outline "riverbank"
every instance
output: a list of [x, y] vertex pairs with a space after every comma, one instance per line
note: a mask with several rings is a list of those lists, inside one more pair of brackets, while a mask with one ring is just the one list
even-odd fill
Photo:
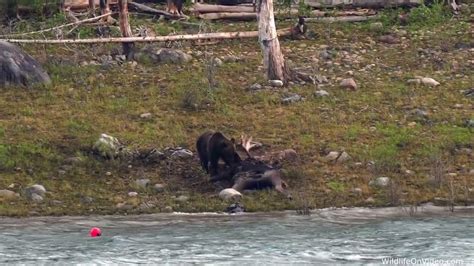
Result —
[[[330, 23], [309, 25], [312, 38], [305, 40], [281, 39], [282, 50], [289, 65], [302, 68], [316, 77], [318, 83], [296, 82], [285, 88], [270, 88], [262, 77], [260, 49], [256, 40], [231, 40], [214, 44], [198, 43], [166, 43], [167, 47], [182, 51], [190, 57], [182, 64], [156, 63], [149, 56], [128, 64], [115, 55], [121, 50], [119, 45], [64, 46], [26, 45], [21, 47], [42, 63], [52, 78], [52, 84], [44, 88], [0, 88], [0, 188], [18, 194], [0, 200], [0, 216], [123, 214], [140, 214], [162, 212], [214, 212], [224, 210], [229, 204], [216, 197], [221, 188], [207, 181], [208, 177], [200, 168], [197, 156], [148, 162], [138, 161], [105, 160], [92, 154], [91, 148], [102, 132], [116, 137], [131, 149], [147, 150], [181, 146], [195, 152], [195, 139], [207, 129], [219, 130], [236, 138], [245, 132], [264, 145], [257, 153], [276, 153], [288, 149], [296, 151], [297, 157], [282, 161], [284, 176], [295, 199], [291, 202], [273, 191], [263, 191], [244, 195], [243, 203], [249, 212], [359, 206], [410, 206], [428, 202], [446, 205], [470, 204], [474, 201], [473, 106], [472, 90], [474, 65], [469, 14], [454, 18], [444, 17], [431, 25], [423, 25], [420, 19], [402, 27], [393, 21], [394, 14], [386, 12], [380, 21], [355, 24]], [[135, 23], [146, 25], [161, 34], [195, 31], [181, 25], [147, 19], [136, 19]], [[255, 22], [209, 24], [209, 30], [230, 31], [256, 29]], [[47, 191], [37, 203], [27, 197], [26, 188], [40, 183]], [[27, 32], [53, 21], [21, 21], [16, 29]], [[433, 78], [441, 84], [433, 87], [407, 82], [417, 76]], [[358, 88], [353, 91], [340, 87], [341, 79], [354, 78]], [[331, 159], [331, 152], [338, 154], [344, 151], [350, 156], [343, 160]], [[80, 29], [82, 36], [95, 34], [94, 29]], [[388, 182], [377, 183], [380, 177], [389, 177]], [[278, 27], [290, 26], [290, 22], [279, 22]], [[387, 43], [388, 34], [397, 41]], [[150, 50], [162, 48], [151, 44]], [[144, 187], [140, 180], [148, 180]]]

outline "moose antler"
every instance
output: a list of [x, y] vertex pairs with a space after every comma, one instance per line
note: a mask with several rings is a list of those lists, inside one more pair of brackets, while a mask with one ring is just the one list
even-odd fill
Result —
[[241, 135], [240, 145], [245, 151], [249, 159], [250, 158], [254, 158], [250, 155], [250, 151], [252, 148], [261, 146], [261, 144], [256, 142], [252, 142], [252, 138], [251, 136]]

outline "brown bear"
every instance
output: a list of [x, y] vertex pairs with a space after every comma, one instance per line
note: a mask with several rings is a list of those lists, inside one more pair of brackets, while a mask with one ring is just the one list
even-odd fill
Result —
[[202, 134], [198, 139], [196, 145], [202, 168], [213, 177], [217, 175], [219, 171], [218, 167], [218, 163], [221, 158], [224, 161], [226, 165], [230, 167], [231, 173], [240, 163], [242, 161], [239, 155], [236, 151], [236, 146], [235, 141], [233, 138], [230, 140], [225, 137], [222, 133], [218, 132], [213, 132], [209, 131]]

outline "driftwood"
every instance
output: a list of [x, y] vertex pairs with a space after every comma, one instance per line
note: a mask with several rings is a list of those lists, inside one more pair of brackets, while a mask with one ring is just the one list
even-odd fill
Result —
[[309, 18], [305, 18], [305, 21], [308, 22], [356, 22], [360, 22], [369, 20], [374, 19], [379, 17], [376, 15], [372, 15], [374, 16], [355, 16], [335, 17], [327, 17]]
[[304, 4], [314, 8], [333, 7], [341, 7], [364, 8], [376, 8], [399, 7], [409, 7], [421, 5], [423, 2], [423, 0], [296, 0], [297, 4], [300, 1], [304, 1]]
[[[119, 0], [119, 23], [121, 32], [123, 37], [127, 38], [128, 37], [132, 37], [132, 33], [131, 28], [129, 22], [129, 18], [127, 0]], [[123, 50], [123, 54], [126, 55], [127, 59], [129, 59], [133, 58], [133, 54], [134, 44], [133, 42], [124, 42], [123, 44], [122, 42]]]
[[263, 56], [263, 67], [265, 74], [265, 78], [269, 80], [280, 80], [286, 82], [287, 75], [285, 66], [284, 57], [281, 51], [274, 17], [273, 0], [259, 0], [258, 7], [258, 33], [259, 41]]
[[[64, 0], [63, 7], [64, 8], [69, 8], [72, 10], [84, 10], [90, 8], [89, 0]], [[94, 0], [94, 6], [96, 7], [100, 6], [100, 0]], [[118, 2], [118, 0], [109, 0], [109, 4], [114, 4], [115, 6]]]
[[[344, 11], [338, 12], [331, 14], [331, 17], [325, 17], [329, 13], [317, 10], [313, 10], [310, 14], [315, 17], [305, 18], [306, 21], [334, 21], [351, 22], [364, 21], [368, 19], [367, 16], [376, 14], [376, 12], [371, 10], [369, 11]], [[198, 14], [199, 19], [212, 20], [227, 19], [252, 20], [257, 18], [257, 14], [252, 12], [243, 12], [239, 13], [227, 12], [220, 12], [216, 13], [210, 13]], [[287, 15], [288, 13], [280, 12], [275, 14], [283, 15]], [[290, 15], [298, 14], [297, 9], [295, 12], [291, 12]], [[361, 17], [361, 19], [351, 18], [353, 17]]]
[[37, 31], [30, 32], [24, 33], [12, 34], [4, 35], [0, 35], [2, 38], [6, 37], [23, 36], [37, 34], [51, 31], [56, 30], [67, 27], [72, 26], [74, 26], [89, 22], [93, 22], [98, 20], [102, 18], [110, 15], [110, 13], [102, 15], [92, 18], [90, 18], [74, 22], [67, 24], [62, 25], [55, 27], [50, 28]]
[[128, 4], [130, 8], [140, 12], [162, 16], [169, 19], [177, 19], [185, 17], [177, 14], [172, 14], [168, 12], [165, 11], [152, 8], [145, 5], [133, 2], [129, 2]]
[[[250, 38], [254, 38], [259, 36], [258, 31], [247, 31], [245, 32], [228, 32], [206, 33], [195, 34], [175, 35], [165, 36], [143, 37], [133, 37], [111, 38], [74, 39], [50, 40], [35, 39], [0, 39], [0, 41], [5, 41], [13, 43], [24, 43], [47, 44], [82, 44], [105, 43], [115, 43], [138, 42], [156, 42], [179, 41], [192, 40], [215, 39], [227, 39]], [[288, 27], [287, 29], [278, 30], [278, 36], [288, 36], [292, 34]]]
[[246, 12], [236, 13], [220, 12], [218, 13], [210, 13], [200, 14], [197, 16], [201, 19], [209, 20], [228, 19], [249, 20], [254, 20], [257, 18], [257, 14], [255, 12], [249, 13]]
[[234, 13], [251, 13], [255, 12], [255, 11], [254, 7], [250, 6], [244, 6], [240, 5], [236, 6], [218, 5], [196, 3], [193, 6], [190, 10], [193, 12], [202, 13], [217, 13], [221, 12]]

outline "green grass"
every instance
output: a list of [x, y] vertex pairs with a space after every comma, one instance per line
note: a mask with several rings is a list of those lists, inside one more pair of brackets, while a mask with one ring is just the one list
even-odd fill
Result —
[[[434, 157], [449, 158], [446, 168], [459, 174], [455, 184], [461, 186], [465, 177], [470, 187], [474, 185], [467, 175], [472, 166], [470, 155], [458, 151], [473, 146], [472, 130], [463, 126], [463, 121], [471, 117], [472, 101], [458, 92], [474, 83], [465, 51], [449, 46], [440, 55], [447, 65], [437, 68], [432, 56], [420, 57], [419, 49], [439, 51], [442, 44], [468, 41], [469, 24], [450, 19], [427, 18], [429, 23], [439, 23], [434, 26], [422, 25], [423, 16], [429, 13], [413, 10], [414, 14], [410, 26], [402, 27], [383, 18], [384, 29], [408, 29], [418, 34], [408, 35], [402, 46], [366, 42], [368, 37], [374, 39], [374, 33], [367, 31], [367, 24], [331, 24], [330, 34], [326, 34], [328, 25], [311, 24], [310, 29], [320, 33], [321, 39], [296, 41], [281, 38], [281, 44], [286, 58], [292, 60], [294, 65], [315, 67], [318, 74], [327, 76], [330, 82], [321, 88], [331, 93], [327, 98], [314, 97], [315, 85], [294, 85], [284, 89], [251, 92], [246, 89], [256, 81], [265, 85], [261, 68], [260, 48], [256, 40], [230, 40], [211, 46], [180, 43], [185, 52], [211, 52], [217, 57], [233, 54], [243, 58], [240, 62], [225, 63], [214, 70], [217, 86], [210, 86], [207, 74], [209, 56], [196, 57], [187, 65], [164, 65], [141, 61], [135, 69], [125, 65], [108, 68], [97, 66], [80, 67], [80, 62], [95, 60], [95, 56], [107, 55], [120, 49], [120, 45], [69, 46], [21, 46], [45, 65], [53, 80], [52, 84], [43, 88], [0, 88], [0, 190], [14, 184], [13, 191], [21, 193], [29, 184], [42, 183], [50, 192], [42, 204], [31, 204], [22, 197], [8, 204], [0, 204], [0, 215], [29, 215], [32, 211], [43, 215], [163, 212], [168, 205], [178, 211], [222, 211], [227, 205], [217, 198], [218, 187], [208, 182], [196, 158], [180, 161], [163, 161], [149, 165], [119, 160], [105, 161], [90, 155], [91, 146], [102, 132], [116, 137], [132, 149], [143, 149], [182, 146], [195, 151], [195, 140], [203, 132], [210, 129], [223, 131], [228, 136], [237, 137], [243, 133], [249, 134], [266, 145], [263, 152], [276, 152], [290, 147], [298, 152], [297, 162], [283, 162], [284, 176], [296, 201], [290, 202], [274, 191], [264, 191], [244, 196], [244, 204], [249, 211], [264, 211], [300, 208], [303, 202], [310, 207], [347, 206], [366, 206], [365, 198], [374, 197], [376, 206], [392, 204], [395, 200], [368, 186], [368, 180], [375, 175], [388, 175], [399, 183], [401, 202], [410, 203], [426, 201], [446, 193], [446, 187], [434, 189], [425, 183]], [[244, 23], [215, 23], [205, 26], [214, 31], [256, 30], [255, 22]], [[150, 189], [137, 191], [134, 183], [137, 178], [149, 178], [152, 184], [161, 183], [167, 186], [165, 193], [157, 194]], [[353, 158], [350, 162], [339, 164], [324, 162], [323, 157], [333, 150], [344, 150]], [[407, 84], [406, 80], [416, 75], [432, 77], [441, 82], [440, 86], [432, 88]], [[321, 45], [328, 45], [336, 54], [330, 67], [322, 61], [315, 65], [311, 58], [318, 57]], [[359, 87], [358, 91], [347, 91], [340, 88], [336, 79], [348, 77], [347, 70], [352, 70]], [[184, 30], [173, 24], [136, 19], [132, 23], [163, 28], [163, 33], [173, 30]], [[305, 101], [287, 105], [281, 105], [281, 98], [295, 92], [304, 97]], [[28, 31], [56, 23], [55, 18], [42, 24], [19, 24], [19, 30]], [[429, 112], [427, 119], [418, 119], [410, 114], [415, 108], [425, 109]], [[341, 64], [343, 50], [358, 58]], [[188, 203], [177, 203], [172, 196], [189, 195]], [[128, 203], [134, 207], [127, 211], [117, 208], [118, 203]], [[142, 203], [152, 203], [155, 207], [145, 210], [138, 208]], [[459, 70], [453, 71], [448, 65], [455, 60], [459, 63]], [[363, 195], [351, 195], [352, 188], [361, 188]], [[67, 163], [69, 157], [81, 157], [81, 162]], [[401, 169], [412, 169], [416, 175], [406, 176]], [[82, 202], [86, 195], [95, 199], [91, 204]], [[129, 191], [140, 192], [137, 198], [127, 197]], [[294, 23], [278, 21], [278, 27], [290, 26]], [[441, 11], [430, 6], [431, 13], [439, 16]], [[152, 113], [149, 119], [141, 119], [139, 114]], [[69, 59], [70, 63], [59, 64], [60, 59]], [[375, 169], [370, 168], [370, 161], [375, 161]], [[462, 104], [462, 108], [452, 108], [457, 104]], [[376, 66], [365, 70], [370, 63]]]

